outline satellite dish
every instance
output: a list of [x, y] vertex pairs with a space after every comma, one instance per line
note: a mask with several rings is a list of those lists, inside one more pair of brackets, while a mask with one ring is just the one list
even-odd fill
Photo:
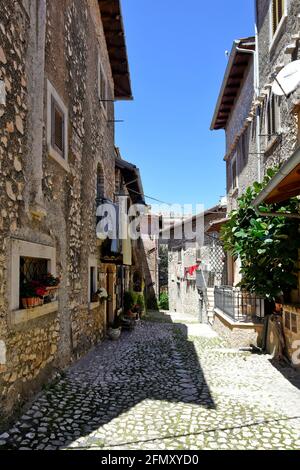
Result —
[[272, 91], [275, 95], [280, 96], [288, 95], [297, 89], [300, 84], [300, 60], [297, 60], [290, 63], [281, 70], [275, 79], [272, 87]]

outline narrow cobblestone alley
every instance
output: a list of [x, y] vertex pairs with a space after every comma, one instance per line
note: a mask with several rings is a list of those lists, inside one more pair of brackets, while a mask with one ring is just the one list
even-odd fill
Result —
[[171, 321], [168, 315], [155, 316], [147, 321], [141, 322], [132, 333], [124, 333], [118, 342], [104, 342], [67, 371], [58, 381], [44, 390], [9, 431], [0, 437], [1, 448], [40, 449], [161, 449], [297, 449], [300, 445], [300, 391], [289, 382], [280, 371], [273, 367], [268, 356], [237, 352], [229, 349], [209, 328], [192, 322], [184, 324], [178, 316]]

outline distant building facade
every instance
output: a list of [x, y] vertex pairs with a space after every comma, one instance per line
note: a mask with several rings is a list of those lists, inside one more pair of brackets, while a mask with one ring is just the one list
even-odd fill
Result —
[[[168, 284], [169, 306], [170, 310], [191, 315], [200, 320], [206, 323], [208, 304], [207, 299], [209, 283], [206, 273], [211, 266], [214, 257], [219, 260], [220, 270], [220, 281], [221, 281], [224, 265], [224, 258], [223, 249], [219, 250], [215, 247], [218, 243], [214, 236], [219, 234], [208, 233], [211, 223], [225, 217], [226, 211], [226, 207], [222, 204], [193, 217], [171, 227], [170, 232], [169, 241], [165, 240], [168, 247]], [[185, 232], [185, 227], [190, 227], [195, 236], [193, 238], [185, 236], [191, 232], [189, 228]], [[176, 233], [182, 233], [182, 238], [177, 238]], [[161, 236], [163, 241], [166, 235], [163, 231]], [[217, 279], [211, 282], [218, 282]]]

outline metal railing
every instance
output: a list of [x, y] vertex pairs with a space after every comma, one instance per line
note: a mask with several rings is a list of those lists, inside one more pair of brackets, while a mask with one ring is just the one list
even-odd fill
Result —
[[215, 309], [216, 307], [235, 321], [250, 322], [259, 322], [263, 321], [265, 303], [264, 299], [259, 297], [254, 294], [246, 292], [230, 286], [223, 286], [219, 287], [215, 287], [214, 293], [215, 301]]

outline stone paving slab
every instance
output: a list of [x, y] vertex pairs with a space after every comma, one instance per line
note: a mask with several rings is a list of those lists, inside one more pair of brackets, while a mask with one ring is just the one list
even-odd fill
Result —
[[[0, 436], [0, 449], [144, 449], [148, 450], [215, 449], [300, 449], [300, 391], [289, 382], [280, 371], [271, 364], [269, 356], [240, 353], [230, 350], [220, 338], [210, 334], [207, 328], [203, 329], [182, 323], [171, 323], [169, 314], [164, 323], [164, 317], [155, 315], [152, 321], [140, 322], [133, 332], [124, 332], [117, 342], [105, 341], [71, 368], [56, 382], [42, 392], [9, 431]], [[288, 376], [292, 371], [285, 368], [284, 373]], [[197, 332], [196, 336], [187, 336], [193, 332]]]

